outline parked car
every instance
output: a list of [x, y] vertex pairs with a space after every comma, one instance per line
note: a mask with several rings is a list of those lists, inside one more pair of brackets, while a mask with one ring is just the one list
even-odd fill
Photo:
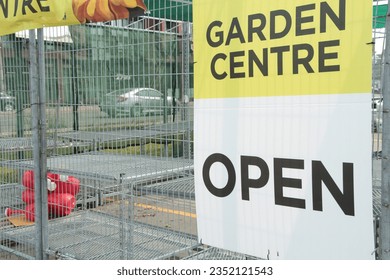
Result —
[[117, 90], [105, 95], [99, 105], [100, 109], [111, 117], [114, 117], [122, 115], [137, 117], [145, 115], [158, 114], [164, 114], [165, 108], [167, 114], [170, 114], [172, 110], [172, 96], [167, 96], [164, 102], [164, 94], [157, 90], [150, 88], [132, 88], [128, 89]]
[[15, 108], [15, 102], [16, 98], [12, 96], [11, 96], [4, 92], [0, 92], [0, 110], [3, 111], [13, 111]]

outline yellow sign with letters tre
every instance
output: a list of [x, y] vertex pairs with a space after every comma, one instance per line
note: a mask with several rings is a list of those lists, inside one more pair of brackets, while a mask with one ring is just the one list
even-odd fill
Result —
[[130, 17], [134, 13], [146, 10], [146, 7], [142, 0], [26, 0], [0, 0], [0, 36], [17, 32], [23, 30], [45, 27], [71, 25], [89, 22], [97, 22], [115, 20]]

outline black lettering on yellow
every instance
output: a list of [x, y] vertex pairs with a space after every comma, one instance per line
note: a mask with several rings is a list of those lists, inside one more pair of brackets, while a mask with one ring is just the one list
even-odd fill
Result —
[[41, 12], [49, 12], [50, 10], [50, 6], [45, 6], [41, 3], [43, 2], [47, 2], [47, 0], [37, 0], [37, 2], [39, 6]]
[[322, 33], [326, 33], [327, 31], [327, 18], [328, 16], [339, 30], [345, 30], [346, 26], [345, 27], [346, 21], [346, 1], [344, 0], [339, 0], [339, 11], [338, 15], [337, 15], [327, 2], [321, 2], [320, 5], [320, 32]]
[[243, 34], [238, 18], [234, 17], [232, 20], [228, 34], [226, 41], [226, 45], [230, 45], [230, 41], [233, 39], [239, 39], [239, 40], [241, 44], [245, 43], [244, 35]]
[[337, 59], [338, 57], [338, 52], [330, 52], [328, 53], [324, 50], [329, 47], [336, 47], [340, 45], [340, 41], [338, 40], [333, 40], [331, 41], [319, 42], [318, 55], [318, 64], [319, 72], [333, 72], [340, 71], [340, 65], [336, 64], [332, 65], [326, 65], [325, 61], [332, 59]]
[[[0, 0], [0, 6], [4, 15], [5, 18], [8, 18], [8, 5], [9, 1], [7, 0]], [[15, 2], [17, 2], [16, 0]]]
[[279, 75], [283, 75], [283, 53], [289, 52], [290, 51], [290, 47], [288, 46], [281, 46], [279, 47], [274, 47], [270, 49], [271, 54], [272, 53], [276, 53], [277, 55], [277, 74]]
[[221, 80], [227, 77], [229, 75], [225, 72], [221, 73], [217, 73], [216, 68], [216, 64], [218, 60], [226, 60], [227, 56], [225, 54], [221, 53], [214, 56], [211, 62], [211, 72], [214, 78], [218, 80]]
[[[208, 26], [206, 34], [206, 39], [209, 45], [214, 48], [218, 47], [222, 45], [224, 41], [224, 35], [223, 31], [217, 31], [214, 33], [212, 33], [213, 29], [216, 27], [222, 27], [222, 23], [223, 24], [221, 21], [214, 21]], [[213, 40], [212, 35], [213, 34], [214, 35], [216, 40]]]
[[245, 72], [238, 72], [238, 68], [242, 68], [244, 65], [243, 61], [238, 61], [237, 58], [240, 58], [244, 56], [246, 52], [242, 51], [238, 51], [236, 52], [231, 52], [230, 55], [230, 78], [234, 79], [235, 78], [245, 78]]
[[[15, 0], [13, 7], [9, 0], [0, 0], [0, 19], [2, 16], [6, 19], [10, 17], [10, 16], [14, 17], [18, 17], [18, 13], [24, 15], [28, 15], [26, 14], [32, 13], [34, 14], [40, 12], [50, 12], [50, 7], [46, 0]], [[38, 6], [38, 9], [34, 6], [35, 2]]]
[[37, 9], [36, 11], [32, 5], [32, 1], [34, 0], [23, 0], [22, 7], [22, 14], [24, 15], [28, 14], [26, 12], [26, 8], [27, 8], [33, 13], [37, 13]]
[[[340, 71], [341, 66], [338, 62], [338, 53], [337, 49], [330, 50], [336, 48], [340, 45], [340, 40], [319, 42], [316, 46], [309, 44], [299, 44], [274, 47], [270, 48], [251, 49], [247, 51], [237, 51], [226, 53], [219, 53], [212, 58], [210, 69], [214, 78], [220, 80], [230, 77], [232, 79], [250, 77], [252, 78], [259, 75], [264, 77], [269, 76], [269, 69], [276, 68], [278, 76], [284, 75], [287, 71], [295, 75], [299, 74], [303, 72], [308, 73], [312, 73], [335, 72]], [[219, 72], [216, 71], [216, 63], [225, 62], [218, 65]], [[286, 61], [291, 61], [291, 64], [287, 64]], [[319, 62], [317, 65], [313, 61]], [[315, 65], [319, 67], [314, 69]]]
[[[310, 64], [314, 56], [314, 51], [313, 47], [309, 44], [299, 44], [293, 46], [293, 74], [298, 74], [299, 72], [299, 65], [303, 65], [307, 72], [308, 73], [314, 73], [314, 71]], [[302, 51], [306, 51], [306, 56], [304, 57], [300, 57], [298, 53], [302, 53]]]
[[16, 17], [18, 9], [18, 5], [19, 1], [15, 1], [14, 14], [13, 16]]
[[[263, 41], [267, 39], [263, 33], [263, 31], [266, 25], [266, 18], [264, 14], [259, 13], [257, 14], [249, 15], [248, 18], [248, 42], [253, 42], [253, 34], [257, 34], [258, 38]], [[255, 25], [255, 21], [256, 22], [259, 21], [260, 23], [259, 25]]]
[[263, 76], [268, 76], [268, 49], [264, 48], [263, 51], [262, 61], [261, 61], [253, 50], [249, 50], [248, 53], [249, 74], [249, 77], [254, 77], [254, 63], [260, 71]]
[[300, 6], [296, 8], [296, 25], [295, 32], [296, 36], [308, 35], [315, 34], [315, 28], [311, 28], [303, 29], [303, 24], [306, 23], [310, 23], [314, 22], [314, 17], [313, 15], [309, 16], [303, 16], [303, 12], [314, 10], [315, 10], [315, 4], [310, 4], [306, 5]]
[[[233, 17], [229, 24], [229, 32], [224, 43], [224, 32], [222, 29], [224, 23], [220, 21], [214, 21], [210, 23], [207, 29], [207, 41], [211, 47], [217, 47], [225, 43], [226, 46], [230, 45], [232, 39], [238, 39], [242, 44], [247, 42], [252, 43], [257, 38], [261, 41], [279, 39], [288, 35], [294, 29], [295, 36], [314, 35], [318, 29], [322, 34], [328, 31], [330, 21], [338, 30], [342, 31], [346, 29], [346, 0], [338, 0], [338, 12], [326, 0], [316, 5], [315, 3], [298, 6], [295, 9], [295, 13], [290, 14], [289, 11], [282, 9], [270, 11], [269, 15], [258, 13], [248, 15], [247, 21], [248, 26], [245, 34], [237, 17]], [[211, 39], [212, 32], [215, 27], [220, 27], [221, 29], [213, 34], [217, 40], [215, 41]], [[267, 38], [264, 32], [267, 28], [269, 32], [269, 38]], [[310, 22], [313, 24], [319, 22], [318, 26], [310, 26]], [[315, 14], [319, 17], [319, 21], [315, 21]], [[27, 2], [32, 0], [23, 0]], [[254, 34], [258, 35], [255, 38]], [[246, 34], [247, 38], [243, 35]]]
[[[292, 19], [290, 14], [285, 10], [274, 10], [276, 11], [271, 11], [270, 16], [270, 39], [279, 39], [285, 37], [289, 32], [291, 28], [292, 24]], [[276, 30], [276, 23], [277, 17], [279, 17], [283, 18], [285, 23], [283, 28], [279, 31]], [[278, 24], [279, 29], [281, 25]]]
[[[346, 0], [338, 0], [338, 8], [325, 1], [318, 3], [307, 4], [295, 7], [295, 14], [283, 9], [271, 10], [269, 14], [255, 13], [247, 16], [247, 30], [243, 30], [238, 17], [233, 17], [226, 26], [224, 22], [216, 20], [210, 23], [207, 29], [206, 38], [210, 47], [215, 48], [223, 46], [228, 46], [234, 41], [243, 45], [249, 43], [252, 48], [235, 49], [231, 52], [227, 51], [219, 53], [211, 59], [211, 72], [214, 78], [220, 80], [227, 78], [234, 79], [253, 77], [259, 74], [264, 77], [269, 75], [270, 69], [275, 68], [278, 76], [291, 73], [295, 75], [304, 72], [309, 73], [340, 72], [341, 66], [339, 59], [339, 47], [341, 43], [339, 39], [318, 42], [313, 44], [303, 43], [288, 45], [281, 45], [276, 43], [278, 39], [284, 38], [292, 32], [296, 36], [303, 36], [314, 35], [318, 32], [324, 33], [333, 25], [342, 32], [346, 27]], [[275, 40], [274, 44], [268, 43], [263, 47], [265, 40]], [[217, 73], [216, 63], [224, 62], [220, 66]], [[319, 17], [315, 22], [315, 16]]]

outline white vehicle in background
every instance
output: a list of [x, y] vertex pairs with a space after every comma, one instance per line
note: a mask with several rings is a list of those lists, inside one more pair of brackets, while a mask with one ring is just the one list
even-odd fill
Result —
[[149, 88], [131, 88], [127, 89], [117, 90], [105, 95], [99, 105], [100, 109], [111, 117], [123, 116], [131, 116], [136, 117], [148, 115], [161, 115], [165, 113], [169, 115], [172, 111], [172, 97], [170, 96], [165, 97], [163, 93], [155, 89]]

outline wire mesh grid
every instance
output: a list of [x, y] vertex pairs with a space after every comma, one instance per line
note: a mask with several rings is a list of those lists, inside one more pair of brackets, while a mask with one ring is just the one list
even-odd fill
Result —
[[[192, 177], [186, 177], [147, 185], [148, 180], [137, 181], [132, 184], [123, 183], [121, 191], [113, 187], [114, 193], [103, 197], [101, 205], [90, 205], [89, 210], [78, 204], [71, 215], [50, 220], [48, 230], [48, 251], [53, 257], [77, 259], [169, 259], [173, 257], [181, 258], [190, 254], [193, 248], [197, 247], [195, 205], [192, 196], [194, 192]], [[1, 236], [2, 240], [33, 248], [35, 244], [35, 226], [11, 227], [2, 229]], [[140, 188], [144, 189], [147, 186], [148, 191], [144, 193], [139, 192]], [[104, 193], [110, 193], [111, 189], [105, 188]]]
[[196, 214], [194, 196], [194, 178], [190, 176], [150, 184], [146, 181], [140, 182], [139, 181], [132, 184], [133, 202], [134, 203], [133, 214], [134, 219], [153, 225], [196, 236], [197, 232], [196, 223]]
[[379, 217], [381, 212], [381, 189], [375, 188], [373, 188], [373, 213], [374, 217]]
[[[71, 214], [65, 217], [50, 219], [48, 228], [49, 252], [55, 257], [83, 259], [150, 258], [169, 258], [176, 252], [180, 252], [197, 244], [195, 219], [191, 216], [185, 231], [175, 219], [182, 213], [177, 209], [170, 209], [177, 203], [182, 211], [194, 214], [193, 178], [186, 182], [182, 178], [193, 175], [192, 114], [190, 79], [189, 62], [187, 37], [183, 40], [183, 24], [190, 18], [182, 18], [191, 10], [191, 2], [184, 1], [167, 7], [160, 2], [146, 1], [149, 8], [148, 15], [136, 19], [49, 29], [45, 29], [46, 99], [45, 105], [47, 140], [48, 157], [47, 162], [48, 172], [75, 177], [80, 181], [80, 190], [76, 196], [76, 204]], [[2, 145], [2, 168], [10, 171], [3, 180], [6, 186], [11, 183], [23, 191], [26, 187], [21, 185], [24, 172], [34, 169], [31, 117], [28, 98], [23, 102], [18, 102], [21, 89], [28, 95], [28, 31], [2, 38], [5, 54], [12, 59], [6, 60], [4, 66], [5, 87], [18, 97], [16, 104], [22, 106], [15, 112], [7, 113], [7, 130], [1, 125]], [[5, 224], [1, 229], [2, 239], [16, 245], [16, 251], [23, 255], [28, 247], [31, 258], [36, 242], [34, 225], [13, 226], [3, 214]], [[7, 198], [1, 201], [2, 210], [8, 207], [21, 211], [27, 206], [18, 194], [8, 191], [2, 192]], [[133, 88], [137, 89], [137, 103], [124, 104], [116, 102], [129, 98], [126, 94]], [[158, 183], [170, 181], [169, 191], [158, 192]], [[181, 197], [186, 191], [183, 187], [179, 193], [179, 185], [191, 184], [191, 193]], [[22, 71], [27, 75], [13, 75], [17, 70]], [[13, 49], [25, 54], [17, 57]], [[172, 183], [176, 179], [182, 179], [181, 183]], [[133, 182], [143, 179], [136, 187]], [[6, 251], [13, 251], [10, 246]], [[18, 80], [22, 76], [27, 79]], [[115, 95], [119, 91], [122, 96]]]
[[136, 183], [133, 187], [135, 194], [140, 195], [159, 195], [172, 197], [195, 200], [195, 191], [194, 180], [192, 176], [190, 177], [178, 178], [178, 179], [160, 182], [161, 183]]
[[[153, 176], [162, 176], [171, 174], [190, 173], [193, 169], [193, 160], [153, 157], [138, 155], [132, 155], [116, 154], [105, 152], [93, 152], [71, 155], [60, 156], [48, 158], [47, 162], [48, 170], [54, 172], [72, 175], [76, 175], [82, 178], [116, 182], [120, 180], [120, 174], [123, 174], [123, 180], [133, 180], [144, 177]], [[1, 165], [22, 169], [34, 169], [34, 160], [24, 160], [20, 161], [16, 160], [14, 161], [3, 161]]]
[[[48, 234], [49, 238], [49, 252], [58, 258], [75, 259], [146, 259], [167, 258], [171, 255], [191, 248], [197, 244], [196, 239], [192, 236], [188, 236], [165, 229], [143, 224], [135, 223], [131, 225], [127, 224], [123, 226], [118, 218], [101, 212], [93, 211], [82, 211], [68, 217], [51, 221], [49, 224]], [[3, 237], [18, 243], [22, 240], [32, 246], [35, 244], [33, 227], [24, 227], [24, 228], [5, 231]], [[125, 243], [129, 241], [121, 237], [125, 229], [127, 236], [132, 239], [131, 246]]]
[[[50, 155], [57, 155], [63, 153], [67, 151], [73, 153], [73, 152], [88, 151], [93, 149], [93, 143], [86, 141], [81, 142], [73, 139], [69, 141], [65, 138], [63, 139], [59, 139], [47, 138], [47, 153]], [[11, 153], [15, 152], [20, 154], [23, 153], [19, 158], [25, 158], [27, 154], [23, 152], [32, 152], [34, 145], [33, 141], [31, 137], [20, 137], [16, 138], [4, 138], [0, 139], [0, 150], [3, 155], [4, 160], [6, 154], [10, 155]], [[8, 158], [13, 158], [9, 156]]]
[[[81, 181], [75, 208], [69, 216], [49, 220], [49, 252], [53, 257], [83, 259], [118, 259], [122, 258], [149, 259], [251, 259], [248, 256], [198, 244], [196, 233], [196, 218], [193, 173], [193, 69], [192, 26], [192, 1], [160, 1], [144, 0], [149, 12], [140, 17], [103, 23], [45, 29], [46, 102], [42, 106], [46, 113], [48, 171], [75, 177]], [[22, 178], [23, 172], [34, 168], [30, 97], [29, 92], [29, 76], [28, 31], [1, 37], [0, 44], [0, 92], [16, 98], [13, 108], [0, 106], [0, 151], [1, 155], [0, 216], [0, 258], [34, 258], [35, 241], [35, 225], [14, 226], [4, 214], [7, 207], [24, 210]], [[384, 42], [382, 1], [375, 1], [373, 39], [375, 46], [373, 54], [373, 101], [378, 101], [379, 106], [373, 109], [373, 153], [374, 219], [380, 216], [381, 152], [381, 84]], [[153, 104], [151, 93], [138, 91], [139, 95], [144, 94], [144, 106], [122, 105], [131, 99], [130, 89], [152, 89], [158, 91]]]
[[4, 185], [0, 185], [0, 204], [2, 208], [0, 213], [0, 217], [3, 218], [4, 216], [4, 207], [14, 207], [20, 205], [21, 203], [22, 192], [24, 188], [22, 185], [18, 184], [2, 184]]
[[188, 257], [184, 258], [186, 260], [253, 260], [260, 259], [255, 257], [226, 250], [218, 248], [205, 246], [206, 247], [200, 247], [196, 248], [197, 252]]

